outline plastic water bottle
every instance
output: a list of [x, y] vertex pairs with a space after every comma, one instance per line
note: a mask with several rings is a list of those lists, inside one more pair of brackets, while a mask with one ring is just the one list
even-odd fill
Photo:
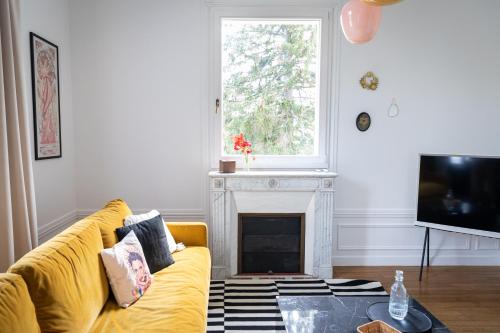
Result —
[[406, 317], [408, 310], [408, 297], [406, 289], [403, 283], [403, 271], [397, 270], [395, 277], [395, 281], [391, 288], [390, 300], [389, 305], [389, 312], [392, 318], [398, 320], [402, 320]]

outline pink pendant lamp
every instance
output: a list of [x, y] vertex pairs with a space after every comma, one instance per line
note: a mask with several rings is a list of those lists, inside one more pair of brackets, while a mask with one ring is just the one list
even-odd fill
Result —
[[365, 43], [371, 40], [377, 32], [380, 23], [381, 15], [381, 7], [369, 5], [361, 0], [351, 0], [343, 6], [341, 13], [341, 24], [345, 37], [350, 43], [357, 44]]

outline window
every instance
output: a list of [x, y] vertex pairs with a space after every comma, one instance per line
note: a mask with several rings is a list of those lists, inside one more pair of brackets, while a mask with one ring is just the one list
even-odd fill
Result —
[[213, 98], [218, 102], [217, 113], [212, 113], [212, 168], [219, 158], [234, 157], [232, 137], [242, 132], [252, 144], [253, 154], [256, 158], [251, 167], [264, 168], [327, 168], [329, 164], [328, 148], [331, 117], [326, 112], [329, 107], [330, 49], [330, 32], [329, 11], [296, 8], [295, 10], [247, 8], [214, 8], [213, 23], [213, 83]]
[[300, 20], [294, 21], [272, 20], [246, 20], [222, 19], [222, 82], [223, 152], [229, 155], [233, 153], [232, 136], [243, 132], [248, 140], [253, 143], [253, 153], [261, 155], [313, 155], [318, 153], [318, 141], [317, 132], [319, 85], [319, 46], [320, 20]]

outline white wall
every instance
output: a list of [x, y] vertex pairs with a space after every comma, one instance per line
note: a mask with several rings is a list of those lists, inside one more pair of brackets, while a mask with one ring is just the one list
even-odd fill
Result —
[[101, 207], [106, 201], [121, 196], [136, 210], [155, 207], [168, 216], [186, 219], [203, 219], [206, 175], [203, 158], [203, 140], [201, 118], [201, 61], [207, 56], [201, 40], [203, 26], [200, 18], [202, 1], [197, 0], [175, 1], [151, 0], [146, 1], [122, 0], [72, 1], [73, 64], [76, 122], [78, 207], [83, 214]]
[[[33, 32], [57, 45], [59, 50], [60, 97], [62, 140], [62, 158], [35, 161], [33, 155], [33, 166], [39, 234], [42, 241], [65, 226], [74, 221], [76, 214], [76, 206], [74, 120], [72, 95], [71, 58], [71, 42], [68, 0], [22, 0], [21, 5], [21, 22], [22, 44], [25, 73], [26, 92], [28, 111], [31, 117], [31, 128], [33, 129], [30, 51], [29, 33]], [[33, 145], [33, 130], [30, 138]]]
[[[338, 237], [335, 242], [335, 264], [417, 264], [424, 230], [412, 227], [415, 216], [416, 175], [418, 153], [452, 153], [500, 155], [497, 124], [500, 120], [500, 97], [497, 80], [500, 75], [500, 22], [497, 18], [500, 3], [496, 1], [410, 0], [384, 8], [381, 28], [375, 39], [366, 45], [350, 45], [341, 37], [340, 79], [337, 169], [339, 173], [336, 198]], [[72, 0], [71, 5], [71, 31], [77, 163], [77, 205], [82, 215], [98, 208], [111, 198], [124, 197], [135, 210], [157, 208], [177, 219], [201, 218], [206, 215], [206, 116], [207, 84], [208, 31], [207, 10], [204, 0], [166, 1]], [[500, 264], [499, 241], [433, 232], [431, 242], [435, 264]], [[380, 77], [380, 88], [375, 92], [363, 91], [357, 81], [369, 69]], [[356, 130], [354, 120], [360, 111], [370, 112], [373, 126], [363, 134]], [[401, 110], [400, 116], [392, 119], [385, 114], [393, 97], [397, 97]]]
[[[423, 240], [423, 230], [409, 227], [415, 218], [418, 153], [449, 153], [491, 155], [500, 155], [500, 142], [498, 124], [500, 120], [500, 95], [498, 85], [500, 73], [500, 22], [496, 16], [500, 11], [500, 2], [492, 0], [476, 1], [421, 1], [404, 1], [400, 4], [384, 8], [380, 30], [373, 41], [365, 45], [351, 45], [343, 39], [341, 63], [339, 133], [337, 162], [339, 174], [336, 201], [338, 232], [338, 240], [335, 263], [342, 264], [374, 263], [385, 264], [399, 263], [417, 264]], [[482, 238], [480, 242], [472, 237], [432, 231], [431, 246], [441, 249], [435, 259], [436, 263], [500, 263], [500, 252], [474, 249], [499, 249], [499, 241]], [[380, 88], [375, 92], [362, 90], [357, 81], [367, 70], [372, 70], [380, 78]], [[354, 125], [356, 115], [362, 111], [370, 112], [373, 126], [365, 133], [358, 132]], [[396, 118], [388, 118], [387, 111], [393, 97], [397, 99], [402, 113]]]
[[[338, 169], [340, 174], [337, 207], [343, 209], [405, 209], [414, 207], [418, 153], [454, 153], [488, 155], [500, 155], [500, 143], [497, 123], [500, 119], [500, 95], [498, 87], [498, 78], [500, 74], [500, 21], [495, 18], [495, 13], [500, 13], [500, 1], [484, 0], [480, 2], [443, 0], [437, 1], [404, 1], [400, 4], [384, 8], [382, 22], [379, 32], [373, 41], [364, 45], [351, 45], [343, 39], [341, 66], [341, 82]], [[368, 70], [373, 70], [380, 78], [380, 88], [375, 92], [361, 89], [357, 80]], [[355, 116], [362, 111], [368, 111], [372, 117], [372, 127], [365, 133], [358, 132], [354, 125]], [[396, 97], [402, 113], [396, 118], [386, 117], [392, 97]]]

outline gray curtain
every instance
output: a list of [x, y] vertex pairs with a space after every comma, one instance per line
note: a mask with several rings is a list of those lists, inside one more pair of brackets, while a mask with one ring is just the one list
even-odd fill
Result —
[[25, 87], [23, 77], [19, 14], [19, 0], [0, 0], [0, 45], [1, 49], [0, 60], [0, 272], [5, 271], [12, 263], [37, 245], [37, 235], [35, 201], [31, 158], [28, 114], [25, 103]]

